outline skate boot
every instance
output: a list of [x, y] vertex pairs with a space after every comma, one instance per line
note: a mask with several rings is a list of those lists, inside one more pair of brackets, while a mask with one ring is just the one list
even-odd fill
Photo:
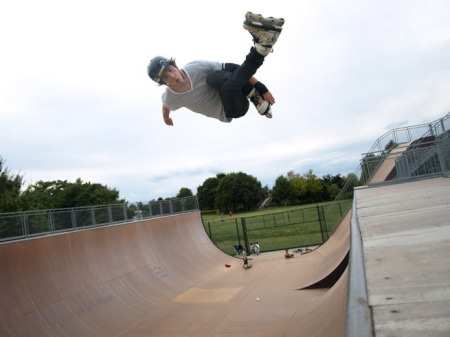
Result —
[[282, 27], [284, 23], [284, 19], [282, 18], [264, 17], [259, 14], [255, 14], [251, 12], [247, 12], [245, 16], [245, 20], [243, 25], [246, 30], [252, 35], [255, 45], [256, 50], [261, 54], [265, 56], [272, 51], [272, 47], [276, 42], [282, 30]]
[[247, 96], [254, 105], [258, 113], [268, 118], [272, 118], [271, 108], [271, 104], [265, 100], [263, 98], [256, 89], [253, 89], [249, 95]]

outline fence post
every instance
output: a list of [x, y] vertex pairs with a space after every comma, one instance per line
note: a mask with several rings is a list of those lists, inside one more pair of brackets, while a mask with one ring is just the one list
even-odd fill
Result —
[[173, 206], [173, 202], [171, 198], [169, 201], [169, 208], [170, 214], [173, 214], [174, 212]]
[[444, 173], [446, 171], [445, 164], [445, 157], [442, 152], [442, 148], [441, 147], [442, 141], [441, 141], [434, 145], [436, 149], [437, 157], [439, 164], [440, 173]]
[[445, 129], [444, 118], [441, 118], [440, 121], [442, 132], [443, 133], [445, 133], [446, 130]]
[[71, 209], [71, 220], [72, 228], [76, 228], [77, 227], [77, 223], [76, 216], [74, 209]]
[[26, 214], [23, 214], [22, 219], [22, 232], [24, 236], [28, 236], [29, 234], [28, 221], [27, 221], [28, 219]]
[[112, 211], [112, 207], [110, 204], [108, 207], [108, 213], [109, 223], [112, 223], [113, 222]]
[[318, 219], [321, 233], [322, 241], [323, 244], [325, 241], [324, 231], [323, 226], [322, 217], [320, 207], [318, 204], [316, 207]]
[[329, 237], [328, 232], [329, 234], [328, 224], [327, 224], [325, 212], [324, 207], [326, 206], [321, 206], [321, 210], [323, 222], [325, 227], [325, 231], [326, 239], [330, 238]]
[[160, 215], [163, 215], [163, 210], [162, 201], [159, 201]]
[[124, 220], [125, 222], [128, 218], [127, 213], [127, 208], [126, 204], [123, 205], [123, 210]]
[[91, 214], [92, 224], [95, 226], [96, 225], [95, 212], [94, 208], [91, 208]]
[[236, 233], [237, 233], [238, 243], [240, 246], [241, 242], [239, 231], [238, 221], [236, 217], [235, 219]]
[[152, 205], [151, 207], [151, 202], [148, 203], [149, 213], [149, 217], [152, 217], [153, 216]]
[[200, 210], [199, 203], [197, 196], [196, 195], [188, 198], [192, 198], [194, 202], [193, 203], [193, 208], [189, 210], [193, 210], [195, 209]]
[[247, 231], [246, 222], [245, 218], [241, 218], [241, 224], [243, 232], [243, 237], [245, 248], [248, 255], [250, 251], [250, 249], [248, 239]]
[[48, 213], [48, 217], [49, 227], [50, 231], [53, 232], [55, 231], [54, 221], [53, 214], [50, 210]]
[[342, 205], [340, 202], [338, 203], [340, 214], [340, 218], [342, 218], [343, 214]]
[[209, 236], [211, 240], [212, 242], [213, 240], [211, 230], [210, 222], [208, 222], [208, 228]]

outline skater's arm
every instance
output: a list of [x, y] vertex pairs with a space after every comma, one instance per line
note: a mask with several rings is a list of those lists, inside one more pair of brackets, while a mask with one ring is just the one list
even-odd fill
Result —
[[272, 94], [263, 83], [258, 81], [254, 85], [256, 90], [260, 93], [264, 100], [268, 101], [269, 103], [274, 104], [275, 102], [275, 100]]
[[170, 110], [167, 106], [163, 105], [162, 109], [163, 115], [163, 119], [166, 125], [171, 126], [173, 126], [173, 122], [171, 118], [170, 117]]

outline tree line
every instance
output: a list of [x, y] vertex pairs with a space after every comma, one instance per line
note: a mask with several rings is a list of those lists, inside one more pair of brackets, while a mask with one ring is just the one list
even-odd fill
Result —
[[[341, 198], [352, 198], [352, 187], [358, 185], [358, 178], [354, 175], [343, 176], [339, 174], [319, 177], [310, 170], [304, 174], [299, 174], [292, 171], [278, 177], [272, 189], [262, 185], [256, 177], [243, 172], [221, 173], [206, 179], [197, 189], [196, 194], [201, 210], [218, 210], [223, 213], [248, 211], [256, 209], [265, 201], [270, 201], [270, 206], [281, 206], [301, 204], [334, 200], [344, 186], [345, 182], [352, 181], [348, 187], [348, 193], [341, 195]], [[23, 177], [19, 175], [10, 173], [4, 164], [4, 160], [0, 157], [0, 212], [10, 212], [37, 209], [62, 208], [113, 203], [123, 203], [127, 201], [119, 198], [119, 191], [105, 185], [82, 181], [79, 177], [74, 183], [66, 180], [39, 181], [23, 189], [24, 185]], [[195, 195], [188, 187], [182, 187], [175, 197], [186, 197]], [[142, 208], [143, 202], [128, 205], [132, 208]], [[164, 200], [160, 198], [153, 200]]]
[[[359, 184], [357, 176], [351, 173], [347, 176], [337, 175], [326, 175], [319, 177], [310, 170], [303, 175], [290, 171], [286, 175], [282, 175], [277, 178], [271, 191], [267, 186], [262, 187], [257, 178], [242, 172], [226, 174], [222, 173], [205, 180], [202, 185], [197, 188], [197, 195], [201, 210], [211, 210], [216, 209], [223, 213], [248, 211], [256, 209], [269, 197], [271, 206], [280, 206], [297, 205], [335, 200], [338, 194], [340, 199], [351, 198], [353, 195], [353, 188]], [[346, 185], [345, 193], [341, 193], [344, 187]]]

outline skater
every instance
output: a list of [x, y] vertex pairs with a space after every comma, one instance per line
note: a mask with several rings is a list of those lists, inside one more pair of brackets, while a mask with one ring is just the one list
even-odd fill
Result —
[[162, 110], [164, 123], [172, 127], [173, 121], [170, 116], [170, 112], [183, 107], [206, 116], [218, 119], [223, 122], [230, 122], [235, 118], [243, 117], [247, 112], [250, 100], [260, 114], [268, 118], [272, 118], [271, 106], [275, 103], [274, 97], [264, 84], [253, 77], [257, 70], [263, 63], [266, 56], [270, 53], [280, 34], [284, 23], [283, 19], [270, 17], [266, 18], [262, 16], [248, 12], [245, 17], [244, 28], [252, 35], [254, 44], [242, 65], [230, 63], [223, 63], [204, 61], [195, 61], [188, 64], [183, 69], [179, 69], [173, 58], [169, 59], [159, 56], [152, 59], [149, 64], [147, 70], [149, 77], [158, 84], [167, 86], [162, 98]]
[[250, 259], [248, 258], [246, 250], [245, 249], [242, 251], [243, 267], [244, 269], [248, 269], [252, 267], [252, 266], [249, 262]]

